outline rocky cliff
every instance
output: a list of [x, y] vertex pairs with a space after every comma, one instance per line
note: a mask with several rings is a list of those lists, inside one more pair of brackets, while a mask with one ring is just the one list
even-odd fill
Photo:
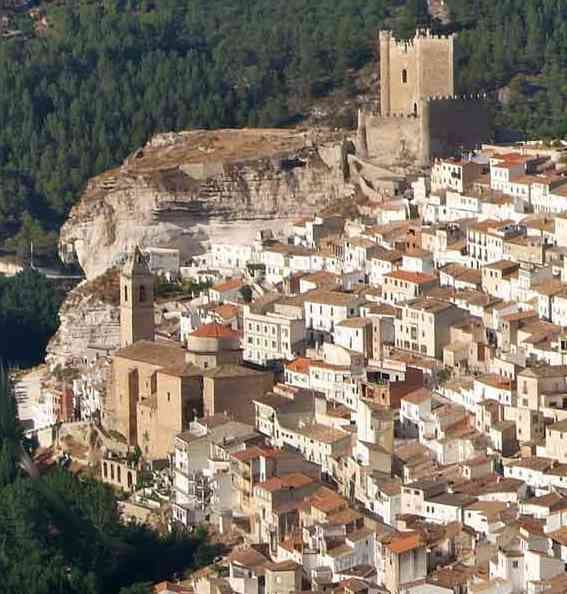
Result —
[[94, 280], [84, 282], [69, 293], [59, 311], [60, 323], [59, 329], [48, 344], [46, 360], [51, 370], [59, 366], [63, 369], [81, 366], [88, 347], [98, 347], [103, 352], [116, 350], [120, 345], [119, 275], [117, 269], [111, 269]]
[[211, 241], [250, 242], [260, 228], [283, 230], [292, 219], [316, 213], [345, 198], [352, 190], [346, 182], [346, 154], [350, 146], [341, 133], [328, 131], [242, 129], [238, 130], [194, 131], [159, 135], [129, 157], [122, 166], [92, 179], [61, 230], [60, 250], [63, 260], [78, 259], [88, 279], [93, 279], [117, 263], [132, 245], [179, 248], [183, 258], [202, 253]]

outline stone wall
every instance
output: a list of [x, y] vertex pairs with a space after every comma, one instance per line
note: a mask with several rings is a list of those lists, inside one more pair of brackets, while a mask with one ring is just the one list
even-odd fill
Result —
[[491, 139], [491, 127], [488, 106], [484, 97], [435, 97], [420, 100], [420, 116], [407, 116], [397, 115], [383, 116], [361, 111], [359, 115], [359, 124], [356, 143], [356, 154], [361, 158], [386, 166], [390, 166], [404, 162], [415, 162], [425, 166], [434, 158], [450, 156], [463, 149], [480, 148], [481, 144]]
[[[418, 160], [420, 155], [420, 119], [413, 116], [396, 116], [384, 117], [374, 114], [367, 114], [363, 119], [363, 125], [366, 131], [367, 159], [385, 165], [397, 163], [404, 160]], [[357, 145], [357, 154], [363, 155], [364, 151], [358, 142]]]
[[426, 152], [422, 155], [423, 159], [449, 156], [462, 146], [466, 149], [480, 148], [481, 144], [491, 139], [491, 128], [488, 107], [486, 101], [481, 97], [456, 97], [452, 98], [430, 98], [427, 102], [423, 117], [427, 119], [425, 128], [429, 130], [430, 147], [428, 156]]

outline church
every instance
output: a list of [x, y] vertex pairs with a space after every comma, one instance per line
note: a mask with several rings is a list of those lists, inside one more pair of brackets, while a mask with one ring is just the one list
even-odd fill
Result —
[[238, 421], [253, 423], [253, 400], [265, 394], [274, 385], [272, 372], [261, 372], [243, 366], [239, 332], [216, 323], [206, 324], [188, 336], [187, 344], [155, 340], [154, 291], [154, 278], [140, 249], [136, 247], [129, 256], [120, 273], [120, 306], [121, 348], [113, 354], [111, 377], [102, 425], [116, 434], [131, 448], [139, 447], [144, 458], [151, 460], [166, 459], [172, 450], [175, 435], [187, 429], [191, 421], [198, 417], [219, 414], [226, 414]]

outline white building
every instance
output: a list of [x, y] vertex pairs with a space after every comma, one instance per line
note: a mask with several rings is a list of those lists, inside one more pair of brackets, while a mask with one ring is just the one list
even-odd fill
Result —
[[336, 291], [319, 290], [313, 292], [307, 296], [304, 303], [307, 338], [309, 342], [329, 340], [334, 331], [337, 324], [347, 319], [357, 317], [360, 311], [360, 307], [364, 301], [361, 297], [351, 294], [343, 293]]
[[244, 352], [244, 359], [262, 365], [270, 361], [285, 360], [290, 361], [305, 353], [305, 320], [272, 312], [264, 314], [251, 312], [249, 305], [244, 310], [243, 328], [244, 332], [243, 342]]

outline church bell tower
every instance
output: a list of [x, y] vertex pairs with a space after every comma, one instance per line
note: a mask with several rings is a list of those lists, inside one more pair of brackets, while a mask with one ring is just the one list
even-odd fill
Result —
[[129, 256], [120, 274], [120, 313], [121, 347], [126, 347], [140, 340], [154, 340], [154, 281], [153, 276], [140, 249], [137, 246]]

